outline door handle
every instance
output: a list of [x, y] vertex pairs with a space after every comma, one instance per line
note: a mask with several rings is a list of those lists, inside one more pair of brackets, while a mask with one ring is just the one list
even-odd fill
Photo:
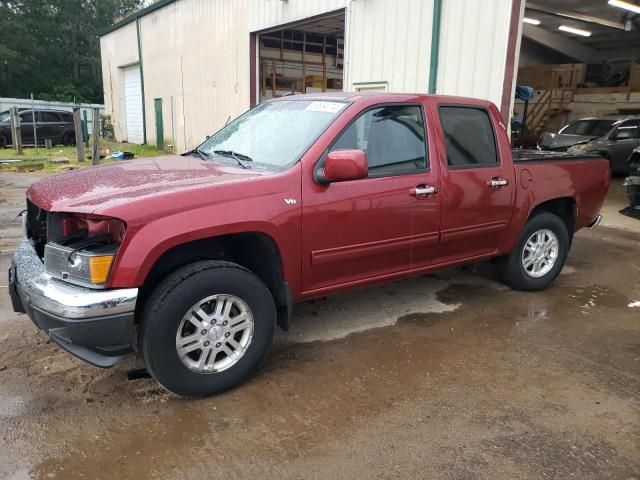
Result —
[[487, 181], [487, 186], [494, 189], [498, 189], [502, 187], [507, 186], [510, 182], [506, 179], [504, 179], [499, 177], [495, 177]]
[[437, 189], [432, 186], [420, 185], [410, 190], [410, 195], [419, 198], [426, 197], [433, 194], [437, 193]]

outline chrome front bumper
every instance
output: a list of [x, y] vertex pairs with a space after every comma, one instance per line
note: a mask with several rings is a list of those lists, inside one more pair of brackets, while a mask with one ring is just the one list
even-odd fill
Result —
[[23, 240], [16, 250], [9, 274], [9, 292], [14, 310], [20, 313], [26, 313], [36, 326], [47, 333], [51, 339], [64, 349], [82, 359], [97, 366], [105, 368], [112, 366], [132, 351], [135, 343], [135, 310], [138, 293], [138, 288], [96, 290], [67, 283], [52, 277], [46, 273], [45, 268], [29, 240]]
[[30, 241], [25, 239], [21, 242], [16, 251], [13, 260], [15, 267], [15, 284], [18, 295], [25, 306], [30, 306], [49, 314], [69, 320], [82, 320], [102, 316], [132, 313], [135, 309], [138, 292], [138, 288], [99, 290], [73, 285], [54, 278], [45, 272], [44, 264], [37, 255]]

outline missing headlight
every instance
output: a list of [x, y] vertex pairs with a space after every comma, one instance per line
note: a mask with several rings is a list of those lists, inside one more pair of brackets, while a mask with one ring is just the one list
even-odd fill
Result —
[[118, 219], [95, 216], [84, 216], [68, 214], [52, 214], [49, 220], [49, 241], [44, 248], [44, 262], [47, 273], [53, 277], [79, 285], [94, 288], [104, 288], [107, 284], [110, 271], [125, 231], [124, 223]]

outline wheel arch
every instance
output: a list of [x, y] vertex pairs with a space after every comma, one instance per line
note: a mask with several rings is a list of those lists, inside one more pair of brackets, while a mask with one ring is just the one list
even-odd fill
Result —
[[571, 243], [576, 227], [577, 207], [575, 199], [572, 197], [561, 197], [545, 201], [535, 206], [530, 212], [527, 221], [534, 216], [542, 212], [546, 212], [554, 214], [560, 218], [567, 228], [569, 236], [569, 240]]
[[140, 289], [138, 301], [136, 307], [136, 318], [140, 318], [140, 314], [147, 300], [155, 288], [162, 280], [175, 271], [191, 263], [202, 260], [221, 260], [231, 262], [246, 268], [258, 276], [265, 284], [272, 294], [278, 310], [278, 323], [284, 330], [288, 329], [292, 302], [289, 287], [284, 277], [284, 267], [281, 254], [277, 244], [272, 237], [262, 232], [245, 232], [228, 234], [195, 240], [176, 245], [162, 253], [154, 263], [146, 275]]
[[[569, 240], [571, 243], [576, 228], [577, 208], [575, 199], [570, 196], [564, 196], [544, 200], [536, 204], [525, 202], [525, 204], [517, 208], [518, 212], [513, 218], [509, 233], [505, 242], [500, 250], [500, 255], [508, 254], [516, 245], [520, 236], [528, 221], [534, 216], [545, 211], [556, 215], [563, 221], [569, 234]], [[531, 196], [528, 200], [532, 200]]]

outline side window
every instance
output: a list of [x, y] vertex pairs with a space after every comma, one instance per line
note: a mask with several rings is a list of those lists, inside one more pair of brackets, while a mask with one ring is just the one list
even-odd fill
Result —
[[61, 114], [63, 122], [69, 123], [73, 123], [74, 122], [73, 117], [71, 113], [63, 113]]
[[28, 112], [20, 113], [20, 123], [32, 123], [33, 121], [32, 111], [31, 113], [30, 111]]
[[640, 121], [636, 120], [633, 120], [622, 123], [619, 127], [618, 126], [616, 139], [620, 140], [629, 139], [636, 139], [640, 138], [639, 125], [640, 127]]
[[49, 122], [47, 123], [60, 122], [59, 114], [52, 112], [41, 111], [40, 113], [39, 111], [39, 121], [44, 123]]
[[338, 138], [331, 147], [330, 151], [342, 149], [356, 149], [363, 150], [367, 154], [370, 176], [374, 176], [398, 173], [405, 173], [428, 168], [425, 129], [421, 106], [385, 106], [370, 110], [360, 115]]
[[493, 127], [487, 111], [479, 108], [465, 107], [449, 107], [445, 106], [439, 108], [440, 117], [444, 135], [449, 167], [471, 168], [479, 166], [494, 165], [499, 164]]

